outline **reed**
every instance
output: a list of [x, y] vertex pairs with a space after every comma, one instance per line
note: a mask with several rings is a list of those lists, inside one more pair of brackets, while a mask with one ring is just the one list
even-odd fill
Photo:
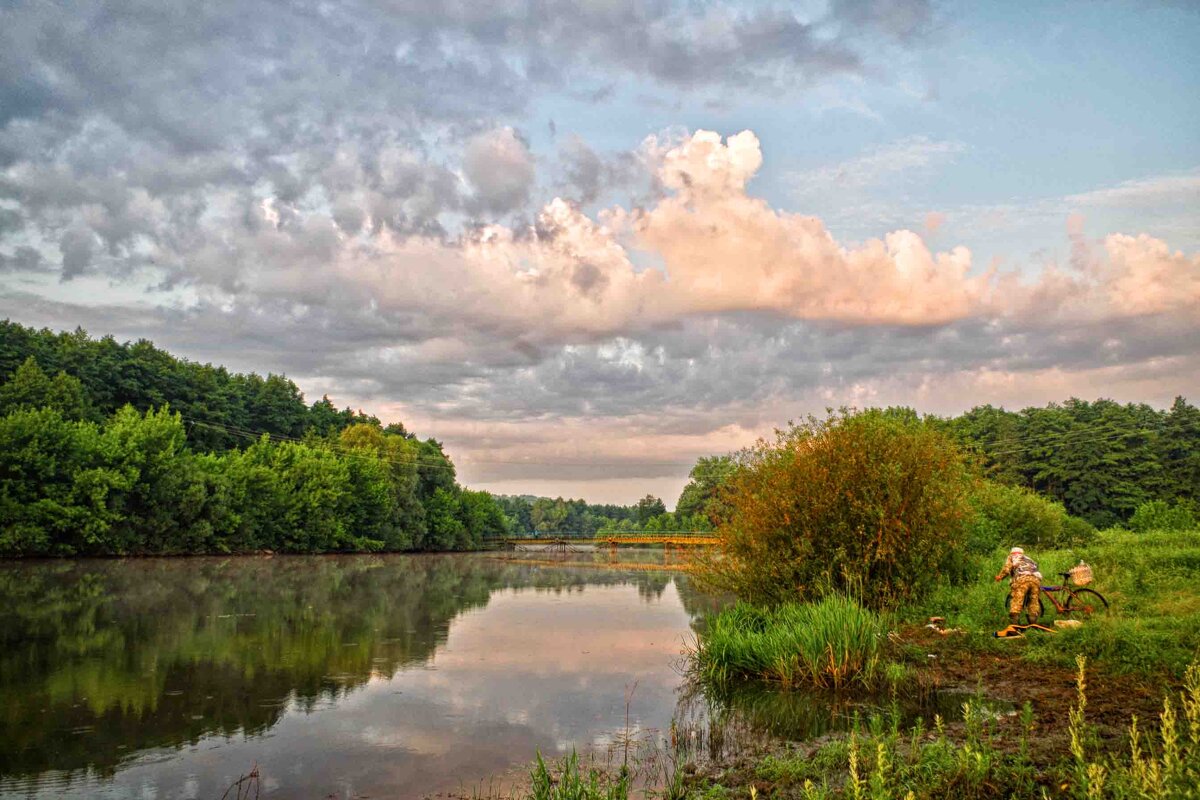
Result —
[[709, 685], [726, 688], [743, 681], [760, 680], [788, 689], [807, 686], [834, 689], [873, 684], [881, 672], [880, 654], [887, 627], [880, 615], [845, 597], [830, 596], [815, 603], [788, 603], [769, 610], [740, 603], [713, 616], [691, 650], [691, 666], [696, 676]]
[[630, 790], [629, 774], [627, 768], [611, 771], [593, 766], [585, 767], [580, 765], [578, 756], [575, 751], [561, 760], [554, 771], [548, 768], [539, 750], [530, 775], [530, 784], [525, 796], [526, 800], [627, 800]]

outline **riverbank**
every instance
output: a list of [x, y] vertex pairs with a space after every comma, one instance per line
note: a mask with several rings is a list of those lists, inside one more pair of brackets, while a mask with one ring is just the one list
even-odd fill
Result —
[[[891, 635], [891, 658], [910, 666], [919, 686], [970, 691], [983, 700], [1008, 702], [1014, 711], [991, 715], [974, 706], [940, 728], [895, 729], [887, 719], [865, 724], [859, 734], [806, 743], [777, 742], [754, 756], [711, 763], [690, 780], [686, 796], [719, 797], [764, 796], [809, 798], [855, 796], [855, 773], [864, 782], [863, 796], [966, 797], [1084, 797], [1089, 784], [1095, 797], [1176, 796], [1169, 785], [1143, 795], [1131, 795], [1136, 771], [1150, 769], [1145, 752], [1161, 754], [1170, 748], [1159, 731], [1165, 700], [1170, 700], [1176, 719], [1192, 714], [1179, 734], [1191, 749], [1178, 762], [1195, 771], [1200, 754], [1197, 674], [1186, 671], [1200, 651], [1200, 531], [1137, 534], [1107, 530], [1086, 546], [1036, 553], [1044, 574], [1053, 576], [1083, 560], [1094, 567], [1097, 587], [1111, 604], [1107, 612], [1091, 616], [1078, 628], [1011, 639], [996, 639], [991, 632], [1005, 624], [1003, 593], [981, 563], [977, 579], [964, 587], [940, 586], [927, 601], [899, 611], [900, 624]], [[1081, 704], [1077, 655], [1087, 659], [1086, 690]], [[1059, 615], [1048, 607], [1041, 620], [1050, 626]], [[1137, 756], [1131, 725], [1140, 724]], [[944, 617], [944, 623], [930, 627], [930, 616]], [[852, 746], [860, 748], [854, 766], [849, 756]], [[1072, 714], [1079, 718], [1072, 737]]]
[[[928, 599], [894, 612], [883, 658], [892, 666], [895, 693], [956, 694], [967, 699], [960, 707], [913, 722], [883, 709], [863, 716], [847, 730], [810, 737], [764, 736], [747, 748], [681, 755], [655, 788], [662, 797], [715, 799], [752, 797], [813, 798], [868, 797], [1177, 797], [1179, 787], [1200, 781], [1200, 671], [1190, 667], [1200, 654], [1200, 531], [1135, 533], [1114, 530], [1101, 532], [1088, 545], [1035, 553], [1045, 575], [1053, 575], [1083, 560], [1094, 567], [1096, 588], [1110, 601], [1109, 611], [1089, 617], [1080, 628], [1057, 629], [1052, 620], [1060, 617], [1049, 604], [1041, 620], [1057, 632], [998, 640], [992, 633], [1007, 623], [1003, 588], [991, 580], [996, 565], [980, 562], [975, 580], [965, 586], [940, 585]], [[763, 726], [734, 701], [727, 703], [724, 725]], [[512, 796], [543, 796], [528, 787]], [[1086, 666], [1081, 687], [1080, 656]], [[583, 793], [582, 797], [614, 796]]]

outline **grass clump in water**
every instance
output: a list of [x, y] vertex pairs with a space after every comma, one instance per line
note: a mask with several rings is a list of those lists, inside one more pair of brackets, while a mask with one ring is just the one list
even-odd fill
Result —
[[623, 768], [612, 774], [598, 768], [582, 768], [577, 755], [573, 750], [570, 755], [562, 759], [554, 773], [548, 768], [539, 751], [530, 776], [530, 783], [526, 798], [530, 800], [625, 800], [629, 797], [630, 785], [628, 771]]
[[808, 686], [836, 689], [873, 684], [880, 675], [880, 656], [886, 625], [880, 615], [845, 597], [830, 596], [816, 603], [786, 603], [769, 610], [741, 603], [718, 613], [709, 620], [706, 630], [699, 636], [692, 653], [692, 668], [699, 679], [711, 686], [726, 688], [745, 680], [758, 680], [776, 684], [786, 689]]

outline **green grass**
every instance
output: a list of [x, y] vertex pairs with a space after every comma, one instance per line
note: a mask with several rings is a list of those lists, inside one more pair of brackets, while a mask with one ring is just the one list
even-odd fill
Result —
[[578, 756], [574, 751], [560, 761], [555, 771], [548, 768], [539, 750], [530, 775], [530, 782], [525, 800], [627, 800], [630, 792], [629, 773], [623, 769], [613, 772], [594, 767], [584, 768], [580, 766]]
[[[1086, 658], [1077, 659], [1077, 695], [1067, 720], [1036, 720], [1032, 706], [1027, 703], [1018, 717], [1004, 722], [986, 707], [971, 700], [962, 706], [961, 724], [953, 731], [938, 717], [931, 732], [919, 724], [902, 732], [897, 715], [874, 716], [842, 738], [823, 743], [814, 751], [793, 751], [761, 758], [749, 774], [724, 775], [719, 790], [711, 784], [696, 786], [689, 796], [695, 798], [763, 796], [812, 800], [861, 800], [957, 798], [1061, 798], [1065, 800], [1181, 800], [1200, 796], [1200, 665], [1189, 665], [1180, 694], [1168, 692], [1157, 720], [1141, 723], [1133, 717], [1122, 747], [1102, 752], [1087, 717]], [[1055, 729], [1054, 751], [1033, 757], [1033, 744]]]
[[[1179, 676], [1200, 650], [1200, 531], [1133, 533], [1121, 530], [1102, 531], [1090, 544], [1069, 549], [1028, 552], [1038, 562], [1047, 583], [1059, 584], [1058, 574], [1082, 560], [1093, 566], [1096, 580], [1089, 586], [1107, 597], [1111, 610], [1087, 620], [1082, 628], [1060, 632], [1057, 636], [1027, 637], [1018, 644], [1023, 658], [1069, 667], [1078, 653], [1086, 656], [1096, 666], [1119, 673], [1153, 674], [1164, 671]], [[1005, 550], [999, 549], [989, 558], [979, 561], [976, 580], [964, 586], [941, 585], [928, 600], [901, 611], [904, 620], [918, 624], [930, 616], [946, 616], [948, 625], [969, 631], [963, 642], [975, 649], [1014, 652], [1014, 642], [991, 639], [991, 632], [1008, 624], [1004, 604], [1008, 583], [995, 584], [991, 578], [1004, 562]], [[1043, 597], [1043, 623], [1052, 626], [1056, 615], [1050, 602]]]
[[692, 652], [692, 669], [706, 685], [724, 688], [749, 680], [759, 680], [789, 689], [810, 686], [838, 689], [874, 683], [880, 674], [880, 655], [886, 630], [882, 617], [847, 598], [832, 596], [815, 603], [787, 604], [768, 610], [741, 603], [710, 617]]

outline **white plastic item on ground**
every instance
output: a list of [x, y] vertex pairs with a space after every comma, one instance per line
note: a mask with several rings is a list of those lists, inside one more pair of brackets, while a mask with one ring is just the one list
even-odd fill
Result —
[[1054, 622], [1055, 626], [1059, 628], [1081, 628], [1083, 623], [1079, 620], [1069, 619], [1056, 619]]

